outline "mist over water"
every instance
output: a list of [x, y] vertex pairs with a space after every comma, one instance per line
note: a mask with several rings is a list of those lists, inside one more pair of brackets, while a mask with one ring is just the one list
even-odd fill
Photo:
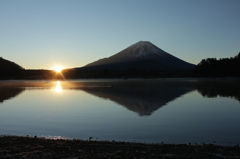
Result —
[[165, 142], [166, 143], [212, 143], [226, 145], [235, 145], [240, 143], [240, 105], [239, 101], [240, 91], [240, 83], [236, 80], [178, 80], [174, 79], [144, 80], [95, 80], [55, 81], [23, 81], [1, 82], [0, 87], [0, 135], [23, 135], [51, 137], [73, 138], [86, 139], [90, 137], [96, 140], [105, 140], [128, 141], [155, 143]]

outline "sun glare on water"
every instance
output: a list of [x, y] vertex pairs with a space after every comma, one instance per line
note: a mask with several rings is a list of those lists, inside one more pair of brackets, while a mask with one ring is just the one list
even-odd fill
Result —
[[60, 93], [61, 93], [63, 89], [62, 88], [60, 81], [58, 81], [57, 80], [56, 85], [54, 89], [55, 92]]
[[60, 73], [63, 69], [63, 67], [59, 65], [56, 66], [51, 69], [55, 71], [58, 73]]

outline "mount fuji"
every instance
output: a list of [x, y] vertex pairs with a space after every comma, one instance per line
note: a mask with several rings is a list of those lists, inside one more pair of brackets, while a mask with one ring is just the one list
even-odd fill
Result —
[[186, 62], [162, 50], [150, 42], [146, 41], [140, 41], [115, 54], [107, 58], [104, 58], [88, 64], [85, 66], [77, 69], [86, 70], [102, 70], [106, 69], [113, 70], [125, 70], [134, 68], [135, 69], [157, 70], [168, 70], [175, 69], [173, 70], [183, 69], [187, 70], [192, 69], [196, 66], [194, 65]]

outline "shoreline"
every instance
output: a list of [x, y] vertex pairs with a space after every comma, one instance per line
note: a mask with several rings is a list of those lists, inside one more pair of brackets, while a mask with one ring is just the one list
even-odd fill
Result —
[[95, 141], [91, 140], [69, 139], [54, 139], [33, 137], [15, 136], [0, 136], [0, 158], [65, 158], [175, 158], [240, 158], [240, 145], [232, 146], [223, 146], [211, 144], [194, 145], [188, 144], [163, 144], [165, 143], [156, 144], [138, 143], [114, 141]]
[[240, 77], [230, 76], [228, 77], [110, 77], [112, 78], [108, 77], [104, 78], [105, 77], [100, 77], [82, 78], [69, 78], [57, 79], [51, 78], [53, 79], [39, 78], [0, 78], [0, 81], [73, 81], [80, 80], [84, 81], [99, 80], [99, 81], [106, 80], [193, 80], [191, 79], [196, 80], [239, 80], [240, 78]]

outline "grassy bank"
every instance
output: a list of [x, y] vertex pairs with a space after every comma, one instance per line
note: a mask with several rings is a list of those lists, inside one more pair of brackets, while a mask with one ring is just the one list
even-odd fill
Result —
[[189, 158], [200, 158], [198, 159], [207, 158], [240, 158], [240, 146], [219, 146], [210, 144], [202, 145], [171, 144], [146, 144], [138, 143], [120, 142], [98, 141], [75, 140], [53, 139], [49, 139], [33, 137], [4, 136], [0, 137], [0, 158], [10, 158], [8, 159], [17, 158], [35, 158], [39, 159], [50, 158], [99, 158], [155, 158], [180, 158], [184, 159]]

